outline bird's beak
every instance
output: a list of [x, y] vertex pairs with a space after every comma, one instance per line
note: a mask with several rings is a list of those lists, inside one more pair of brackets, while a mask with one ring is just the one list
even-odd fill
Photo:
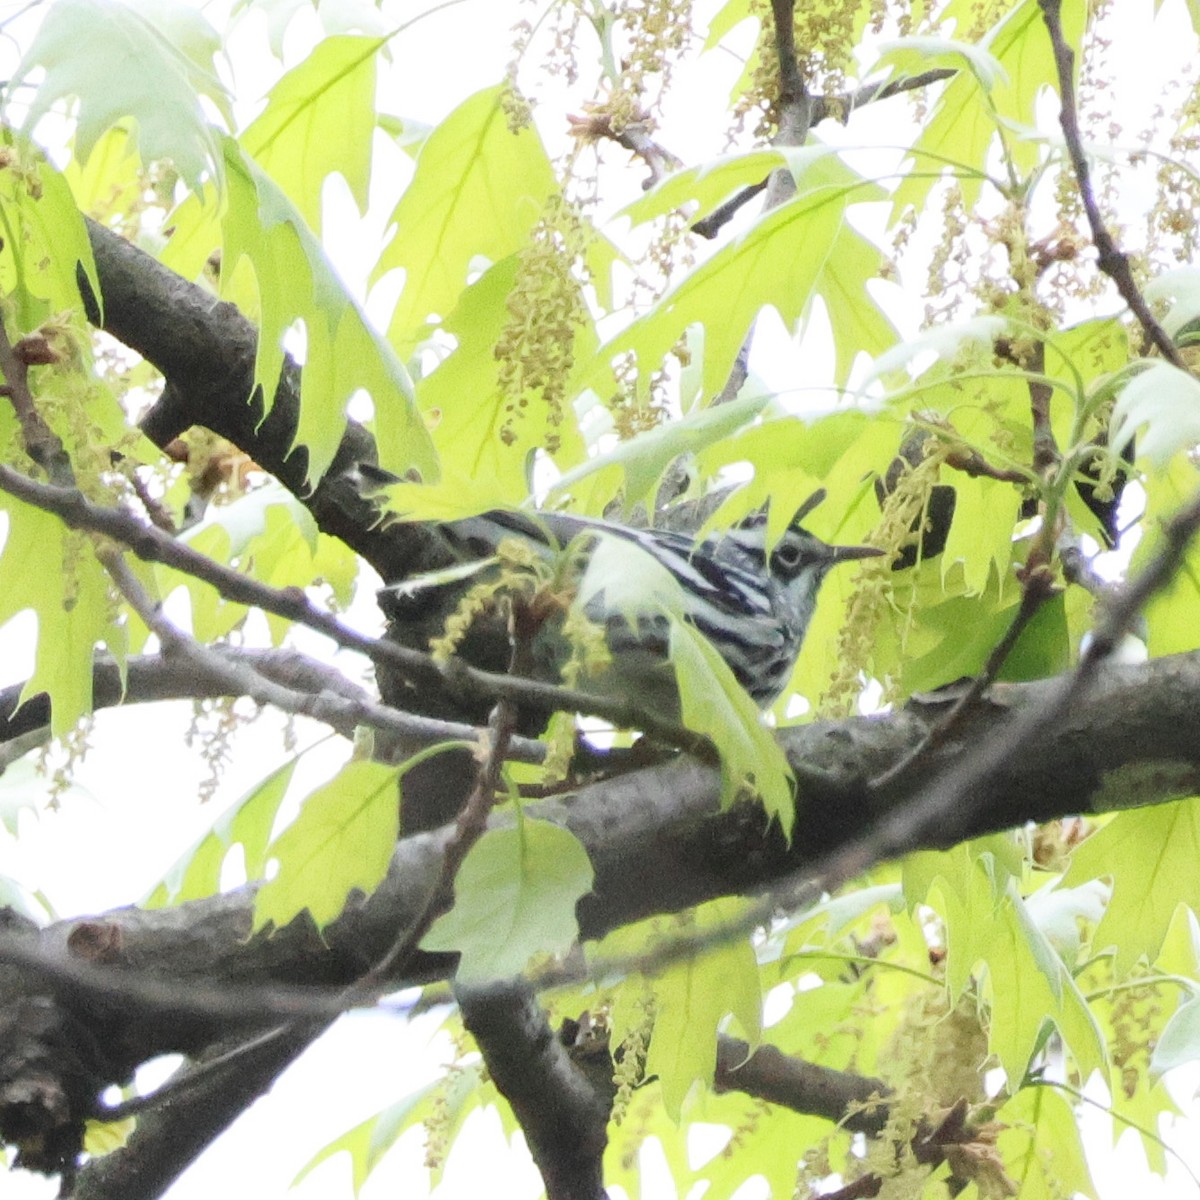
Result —
[[885, 555], [886, 551], [877, 547], [862, 545], [855, 546], [830, 546], [831, 560], [834, 565], [845, 562]]

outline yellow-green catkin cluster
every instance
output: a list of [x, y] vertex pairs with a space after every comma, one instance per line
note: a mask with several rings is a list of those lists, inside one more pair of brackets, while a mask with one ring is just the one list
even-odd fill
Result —
[[670, 372], [663, 366], [649, 373], [645, 385], [641, 384], [636, 356], [629, 353], [612, 364], [618, 391], [610, 398], [608, 406], [619, 438], [625, 441], [659, 426], [669, 412]]
[[647, 991], [644, 996], [634, 1001], [633, 1007], [641, 1018], [629, 1029], [614, 1057], [614, 1071], [613, 1080], [616, 1090], [612, 1110], [612, 1119], [615, 1124], [620, 1124], [628, 1111], [636, 1089], [644, 1082], [646, 1061], [655, 1020], [655, 999], [652, 991]]
[[[889, 1066], [886, 1081], [894, 1091], [888, 1098], [888, 1122], [880, 1136], [869, 1141], [861, 1172], [879, 1176], [883, 1180], [878, 1195], [889, 1200], [915, 1200], [924, 1195], [931, 1167], [916, 1160], [911, 1144], [921, 1122], [935, 1121], [960, 1100], [974, 1106], [985, 1099], [980, 1068], [987, 1055], [987, 1039], [974, 994], [968, 993], [951, 1008], [945, 989], [930, 989], [914, 995], [905, 1006], [901, 1020], [884, 1056]], [[978, 1184], [981, 1197], [1015, 1195], [989, 1142], [999, 1130], [985, 1127], [975, 1136], [968, 1151], [956, 1160], [956, 1168]]]
[[1200, 210], [1200, 175], [1186, 167], [1200, 158], [1200, 67], [1197, 76], [1172, 114], [1169, 155], [1160, 162], [1157, 174], [1157, 200], [1150, 214], [1151, 248], [1168, 260], [1187, 265], [1195, 261], [1200, 244], [1197, 214]]
[[430, 651], [435, 660], [444, 663], [455, 653], [474, 624], [483, 617], [500, 612], [506, 612], [513, 596], [519, 596], [528, 601], [539, 592], [548, 589], [550, 581], [546, 561], [531, 545], [518, 538], [505, 538], [496, 548], [497, 570], [474, 584], [463, 596], [446, 619], [442, 635], [430, 640]]
[[185, 734], [185, 742], [189, 748], [197, 748], [209, 771], [199, 787], [199, 799], [205, 804], [215, 795], [225, 771], [232, 759], [234, 738], [241, 728], [255, 718], [237, 709], [237, 697], [223, 697], [193, 701], [192, 720]]
[[924, 456], [919, 463], [907, 467], [884, 503], [880, 520], [866, 541], [890, 552], [880, 557], [866, 560], [859, 564], [852, 594], [839, 637], [837, 659], [839, 666], [820, 702], [821, 711], [829, 715], [847, 715], [853, 712], [861, 686], [861, 674], [868, 667], [877, 627], [891, 609], [893, 601], [892, 563], [897, 555], [916, 538], [925, 521], [933, 489], [938, 480], [940, 468], [953, 447], [949, 441], [930, 437], [924, 443]]
[[674, 63], [688, 47], [692, 38], [692, 0], [629, 0], [619, 9], [619, 29], [622, 40], [620, 72], [611, 82], [612, 90], [606, 106], [614, 132], [618, 133], [630, 123], [641, 123], [653, 129], [653, 114], [662, 96], [669, 88]]
[[[848, 71], [852, 68], [854, 52], [867, 26], [880, 27], [886, 16], [886, 0], [873, 0], [872, 4], [864, 6], [860, 0], [829, 0], [821, 5], [796, 5], [793, 20], [797, 64], [810, 94], [831, 98], [845, 92]], [[756, 112], [760, 115], [753, 132], [756, 137], [769, 138], [775, 131], [780, 68], [771, 0], [751, 0], [748, 11], [760, 20], [760, 36], [751, 61], [748, 81], [734, 108], [737, 125], [743, 127], [749, 113]]]
[[534, 399], [543, 407], [547, 426], [543, 448], [553, 455], [559, 447], [567, 400], [567, 387], [575, 365], [576, 332], [586, 324], [587, 313], [577, 272], [584, 250], [584, 229], [577, 215], [560, 196], [554, 196], [519, 254], [516, 277], [507, 302], [508, 315], [493, 351], [498, 365], [498, 383], [505, 402], [500, 437], [508, 445], [518, 440], [517, 425]]
[[1109, 1017], [1112, 1034], [1110, 1049], [1114, 1074], [1119, 1074], [1120, 1088], [1126, 1100], [1131, 1100], [1141, 1090], [1146, 1090], [1155, 1083], [1150, 1070], [1150, 1057], [1163, 1023], [1163, 999], [1158, 986], [1151, 982], [1144, 987], [1121, 988], [1110, 993], [1111, 1007]]
[[73, 784], [75, 768], [83, 761], [91, 747], [91, 736], [94, 726], [94, 718], [90, 713], [79, 719], [75, 726], [59, 738], [51, 740], [41, 749], [37, 766], [38, 773], [47, 778], [49, 783], [47, 805], [51, 809], [58, 809], [62, 797]]

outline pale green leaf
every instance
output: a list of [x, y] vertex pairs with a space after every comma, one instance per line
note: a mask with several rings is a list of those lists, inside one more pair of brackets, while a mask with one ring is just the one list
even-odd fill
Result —
[[998, 84], [1008, 82], [1008, 76], [1003, 64], [982, 46], [930, 35], [913, 35], [881, 43], [878, 61], [868, 74], [874, 74], [877, 69], [888, 66], [903, 76], [917, 75], [933, 68], [948, 66], [959, 70], [964, 64], [972, 73], [985, 91], [990, 91]]
[[19, 216], [10, 210], [6, 213], [9, 236], [21, 239], [20, 248], [13, 251], [22, 255], [25, 267], [23, 282], [30, 291], [44, 299], [51, 314], [82, 307], [77, 272], [81, 266], [94, 294], [103, 302], [91, 245], [83, 217], [65, 178], [46, 161], [40, 160], [33, 169], [39, 187], [20, 207]]
[[[357, 568], [354, 552], [336, 539], [319, 533], [312, 515], [302, 503], [279, 485], [273, 483], [250, 492], [227, 504], [209, 507], [204, 519], [179, 536], [195, 550], [225, 565], [236, 566], [258, 581], [279, 587], [308, 587], [323, 578], [343, 601], [348, 600]], [[225, 636], [245, 619], [246, 607], [225, 599], [209, 584], [188, 573], [160, 564], [153, 567], [159, 593], [165, 598], [181, 586], [189, 593], [193, 635], [206, 642]], [[281, 640], [289, 623], [269, 613], [266, 618], [276, 644]]]
[[1010, 329], [1010, 322], [1005, 316], [989, 314], [946, 325], [938, 325], [906, 340], [878, 356], [863, 381], [862, 390], [866, 391], [870, 384], [907, 369], [916, 377], [926, 373], [937, 359], [955, 361], [962, 353], [983, 349], [989, 352], [997, 338]]
[[705, 45], [705, 50], [711, 50], [734, 28], [743, 21], [755, 15], [751, 10], [750, 0], [726, 0], [725, 4], [710, 18]]
[[381, 112], [377, 118], [378, 127], [391, 137], [399, 147], [415, 159], [436, 126], [411, 118], [405, 118]]
[[[664, 1108], [672, 1120], [678, 1120], [693, 1083], [710, 1084], [716, 1063], [716, 1035], [726, 1015], [734, 1014], [753, 1047], [760, 1036], [761, 995], [754, 952], [748, 941], [741, 940], [670, 967], [654, 982], [655, 1024], [646, 1065], [647, 1075], [659, 1075]], [[698, 924], [719, 924], [736, 918], [741, 908], [732, 901], [707, 904], [697, 915]]]
[[[957, 166], [958, 182], [968, 209], [978, 200], [992, 145], [1001, 124], [1034, 126], [1036, 105], [1043, 90], [1057, 86], [1057, 71], [1037, 0], [1023, 0], [1005, 14], [978, 45], [978, 52], [985, 52], [1005, 78], [995, 77], [991, 92], [983, 92], [974, 71], [961, 71], [947, 83], [911, 152], [917, 169], [909, 173], [895, 191], [892, 214], [897, 217], [913, 206], [920, 210], [941, 168], [950, 162]], [[1068, 44], [1078, 53], [1086, 18], [1085, 0], [1067, 0], [1062, 6], [1062, 24]], [[1009, 135], [1007, 143], [1014, 166], [1022, 173], [1035, 168], [1040, 150], [1036, 143]]]
[[177, 4], [122, 3], [117, 0], [56, 0], [46, 15], [7, 90], [20, 93], [30, 74], [40, 67], [45, 72], [32, 97], [23, 127], [30, 130], [53, 106], [70, 97], [78, 98], [76, 152], [85, 162], [104, 131], [131, 116], [136, 122], [136, 137], [143, 162], [169, 157], [192, 188], [199, 188], [204, 175], [220, 174], [222, 157], [217, 134], [204, 115], [199, 96], [207, 97], [229, 120], [229, 98], [213, 70], [213, 59], [220, 46], [220, 38], [197, 9]]
[[959, 868], [955, 875], [939, 874], [948, 945], [946, 970], [952, 996], [961, 994], [978, 963], [986, 963], [990, 1003], [989, 1044], [1014, 1086], [1022, 1079], [1043, 1034], [1043, 1022], [1050, 1021], [1058, 1028], [1085, 1076], [1105, 1062], [1105, 1049], [1096, 1022], [1068, 969], [1032, 919], [1011, 877], [989, 874], [986, 860], [972, 860], [960, 847], [948, 861], [957, 861]]
[[731, 805], [747, 787], [759, 797], [768, 815], [779, 820], [784, 836], [790, 838], [796, 813], [792, 773], [783, 752], [750, 696], [746, 693], [713, 645], [692, 624], [680, 621], [672, 624], [670, 656], [677, 672], [683, 724], [712, 740], [721, 758], [722, 805]]
[[239, 139], [244, 149], [281, 188], [313, 230], [320, 230], [322, 189], [326, 178], [336, 172], [345, 179], [361, 211], [365, 211], [371, 166], [372, 134], [375, 122], [376, 56], [387, 42], [380, 39], [341, 36], [322, 40], [307, 59], [283, 76], [269, 93], [266, 107]]
[[488, 831], [470, 850], [455, 879], [455, 906], [436, 921], [422, 942], [423, 950], [460, 952], [457, 979], [462, 983], [481, 983], [520, 975], [534, 954], [562, 955], [569, 951], [579, 935], [574, 906], [592, 888], [593, 870], [585, 849], [569, 831], [545, 821], [523, 818], [513, 827]]
[[823, 271], [842, 224], [845, 208], [852, 199], [872, 199], [875, 185], [866, 183], [835, 157], [823, 156], [810, 164], [795, 198], [759, 217], [744, 234], [721, 249], [646, 312], [598, 351], [603, 365], [622, 354], [634, 353], [642, 380], [658, 369], [686, 329], [697, 323], [705, 327], [703, 384], [705, 395], [716, 395], [722, 388], [753, 319], [764, 306], [772, 305], [789, 327], [798, 320], [825, 277]]
[[620, 441], [610, 450], [595, 456], [562, 476], [550, 491], [551, 497], [572, 494], [584, 480], [615, 468], [623, 472], [622, 501], [627, 512], [640, 502], [648, 502], [664, 471], [681, 454], [694, 454], [723, 439], [752, 422], [772, 400], [768, 395], [746, 395], [724, 405], [702, 408], [680, 418], [659, 425], [634, 437]]
[[549, 198], [559, 190], [549, 160], [537, 134], [530, 126], [512, 132], [501, 104], [504, 88], [495, 86], [470, 97], [430, 134], [418, 156], [415, 175], [391, 216], [397, 230], [375, 269], [376, 278], [397, 267], [405, 272], [404, 287], [389, 329], [389, 338], [403, 355], [420, 342], [429, 315], [446, 316], [467, 284], [470, 265], [481, 256], [495, 263], [521, 248]]
[[90, 1158], [99, 1158], [123, 1147], [136, 1127], [136, 1120], [132, 1117], [119, 1121], [105, 1122], [89, 1118], [85, 1123], [84, 1149]]
[[92, 706], [93, 654], [97, 643], [110, 635], [107, 577], [88, 545], [67, 529], [59, 518], [7, 495], [0, 498], [0, 510], [8, 514], [8, 529], [0, 556], [0, 576], [5, 582], [0, 592], [0, 627], [25, 609], [32, 609], [37, 616], [37, 644], [34, 673], [20, 693], [23, 701], [45, 690], [50, 696], [52, 734], [64, 736]]
[[1143, 287], [1143, 294], [1146, 300], [1154, 304], [1164, 304], [1167, 310], [1161, 322], [1165, 331], [1173, 337], [1177, 335], [1183, 326], [1200, 318], [1200, 267], [1186, 266], [1166, 271], [1152, 279]]
[[1111, 877], [1114, 890], [1092, 940], [1096, 951], [1114, 950], [1114, 972], [1123, 977], [1143, 957], [1152, 963], [1158, 955], [1178, 905], [1184, 904], [1200, 912], [1200, 874], [1194, 868], [1200, 854], [1200, 800], [1193, 799], [1121, 812], [1075, 849], [1063, 885], [1071, 887], [1101, 876]]
[[1016, 1195], [1023, 1200], [1052, 1200], [1064, 1196], [1093, 1196], [1098, 1194], [1090, 1174], [1081, 1139], [1081, 1131], [1069, 1097], [1048, 1086], [1033, 1086], [1020, 1089], [995, 1114], [1000, 1127], [997, 1143], [1008, 1178], [1017, 1186]]
[[858, 354], [877, 355], [897, 341], [897, 330], [871, 295], [868, 284], [879, 280], [883, 267], [883, 255], [879, 248], [860, 233], [847, 221], [837, 231], [834, 242], [822, 268], [814, 289], [825, 305], [835, 350], [833, 383], [845, 385]]
[[426, 478], [436, 478], [436, 460], [428, 434], [415, 406], [411, 380], [400, 361], [367, 321], [330, 266], [319, 244], [279, 188], [228, 139], [225, 146], [230, 207], [224, 219], [225, 250], [222, 279], [231, 274], [244, 256], [253, 268], [260, 299], [260, 333], [254, 383], [272, 398], [284, 362], [283, 337], [296, 321], [304, 322], [306, 341], [302, 400], [296, 442], [307, 449], [307, 480], [314, 486], [331, 462], [346, 425], [346, 406], [359, 388], [370, 393], [375, 408], [375, 431], [381, 464], [401, 476], [413, 468]]
[[1137, 452], [1161, 469], [1178, 451], [1189, 450], [1200, 441], [1200, 382], [1191, 374], [1163, 360], [1150, 363], [1123, 388], [1114, 406], [1111, 446], [1119, 454], [1137, 433]]
[[217, 894], [220, 890], [221, 871], [231, 850], [241, 847], [246, 879], [252, 881], [261, 878], [266, 868], [268, 842], [280, 807], [285, 797], [299, 756], [294, 756], [247, 791], [215, 822], [211, 830], [180, 857], [145, 901], [143, 906], [152, 908]]
[[636, 226], [689, 204], [689, 220], [693, 223], [707, 214], [745, 185], [760, 182], [776, 169], [790, 167], [795, 175], [802, 175], [806, 165], [815, 159], [837, 153], [834, 148], [822, 144], [800, 148], [772, 148], [734, 154], [674, 172], [647, 193], [620, 211], [616, 216], [627, 218]]
[[[1168, 584], [1151, 597], [1144, 610], [1147, 648], [1154, 657], [1200, 649], [1200, 622], [1195, 618], [1200, 606], [1200, 546], [1193, 538], [1185, 552], [1182, 563]], [[1191, 455], [1175, 455], [1163, 470], [1148, 472], [1141, 478], [1145, 493], [1145, 510], [1141, 523], [1146, 532], [1134, 552], [1130, 570], [1140, 570], [1161, 548], [1161, 536], [1157, 531], [1181, 506], [1190, 501], [1200, 481], [1200, 475]]]
[[0, 776], [0, 824], [12, 837], [16, 839], [22, 812], [34, 817], [40, 812], [47, 799], [48, 781], [44, 773], [40, 771], [36, 757], [28, 755], [8, 764]]
[[436, 1119], [446, 1145], [450, 1145], [461, 1129], [465, 1117], [478, 1108], [487, 1092], [481, 1063], [457, 1066], [446, 1081], [436, 1080], [414, 1091], [358, 1124], [323, 1147], [308, 1160], [293, 1179], [291, 1186], [295, 1187], [322, 1163], [343, 1152], [350, 1156], [352, 1190], [356, 1197], [375, 1168], [404, 1132], [422, 1123]]
[[[440, 1081], [434, 1080], [359, 1123], [321, 1148], [304, 1164], [291, 1181], [291, 1187], [296, 1187], [314, 1170], [329, 1159], [343, 1153], [349, 1155], [351, 1170], [351, 1183], [353, 1194], [357, 1197], [382, 1154], [393, 1145], [400, 1132], [421, 1118], [413, 1116], [422, 1109], [422, 1104], [439, 1085]], [[380, 1130], [386, 1130], [390, 1136], [380, 1136]]]
[[385, 875], [399, 831], [399, 780], [404, 768], [353, 759], [333, 779], [308, 794], [297, 817], [271, 844], [266, 854], [278, 862], [278, 871], [255, 894], [254, 929], [271, 924], [280, 929], [305, 910], [321, 928], [339, 916], [351, 892], [371, 893]]
[[1192, 998], [1173, 1013], [1157, 1040], [1152, 1053], [1150, 1067], [1153, 1074], [1158, 1077], [1170, 1070], [1200, 1060], [1200, 998], [1193, 992]]

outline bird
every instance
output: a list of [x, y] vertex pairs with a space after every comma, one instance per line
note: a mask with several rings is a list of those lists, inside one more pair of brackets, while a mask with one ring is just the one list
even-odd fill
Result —
[[[757, 511], [730, 529], [698, 539], [667, 529], [634, 527], [564, 512], [501, 509], [437, 525], [436, 534], [456, 567], [382, 588], [378, 602], [395, 625], [419, 620], [427, 623], [431, 609], [444, 616], [454, 604], [434, 597], [440, 590], [457, 599], [471, 582], [499, 571], [497, 552], [505, 541], [529, 548], [534, 559], [550, 562], [570, 548], [579, 564], [578, 592], [585, 615], [603, 629], [610, 660], [608, 667], [588, 675], [582, 685], [602, 695], [631, 700], [644, 710], [677, 717], [681, 705], [669, 654], [673, 621], [688, 622], [710, 643], [760, 710], [772, 706], [789, 683], [825, 576], [838, 564], [879, 556], [885, 551], [866, 545], [829, 545], [803, 528], [802, 522], [825, 496], [821, 489], [800, 505], [780, 539], [766, 552], [767, 512]], [[665, 587], [651, 587], [651, 601], [631, 609], [611, 594], [624, 591], [624, 577], [638, 571], [638, 550], [659, 566]], [[557, 683], [572, 648], [560, 632], [536, 639], [533, 675]], [[589, 585], [588, 571], [605, 552], [607, 571], [599, 582]]]

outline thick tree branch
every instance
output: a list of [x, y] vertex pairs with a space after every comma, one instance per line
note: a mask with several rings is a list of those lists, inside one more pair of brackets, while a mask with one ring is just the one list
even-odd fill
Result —
[[[932, 718], [916, 709], [879, 717], [816, 723], [781, 734], [790, 755], [837, 773], [845, 783], [837, 795], [806, 794], [791, 846], [749, 805], [720, 813], [717, 773], [685, 760], [589, 787], [568, 803], [540, 803], [535, 814], [570, 828], [587, 848], [596, 872], [595, 888], [578, 907], [584, 937], [596, 937], [630, 921], [721, 896], [767, 890], [842, 846], [863, 828], [897, 813], [985, 730], [1011, 728], [1058, 690], [1054, 682], [993, 687], [984, 710], [969, 716], [954, 745], [938, 747], [913, 775], [904, 793], [880, 794], [861, 784], [921, 739]], [[1087, 811], [1162, 801], [1200, 791], [1200, 656], [1193, 653], [1133, 666], [1099, 666], [1090, 692], [1046, 735], [1039, 754], [1014, 754], [982, 787], [963, 828], [930, 830], [920, 845], [939, 846], [964, 837]], [[153, 964], [165, 979], [342, 985], [359, 977], [421, 912], [442, 868], [442, 853], [452, 833], [445, 829], [402, 840], [387, 878], [372, 897], [355, 901], [321, 938], [304, 916], [272, 935], [250, 938], [252, 888], [167, 910], [123, 909], [89, 921], [63, 923], [38, 934], [39, 944], [63, 946], [82, 923], [90, 929], [84, 944], [105, 946], [102, 965]], [[128, 1069], [158, 1052], [193, 1052], [213, 1039], [213, 1020], [166, 1020], [119, 1005], [92, 1028], [103, 1039], [113, 1064]], [[449, 958], [420, 954], [406, 966], [402, 982], [423, 982], [447, 973]]]
[[880, 1080], [835, 1070], [784, 1054], [776, 1047], [765, 1043], [752, 1053], [747, 1042], [721, 1034], [718, 1039], [714, 1087], [718, 1092], [739, 1091], [800, 1113], [819, 1116], [840, 1124], [848, 1130], [875, 1136], [885, 1127], [888, 1117], [888, 1109], [885, 1099], [890, 1089]]
[[127, 1145], [108, 1155], [94, 1160], [81, 1172], [72, 1200], [150, 1200], [161, 1195], [215, 1138], [272, 1086], [277, 1077], [318, 1035], [325, 1026], [306, 1025], [287, 1030], [251, 1057], [239, 1057], [237, 1070], [215, 1073], [164, 1108], [141, 1115]]
[[550, 1027], [547, 1018], [528, 988], [519, 983], [476, 991], [460, 988], [457, 992], [464, 1023], [480, 1047], [490, 1075], [518, 1119], [546, 1187], [547, 1200], [605, 1200], [602, 1166], [612, 1092], [598, 1087], [577, 1066]]
[[330, 468], [314, 490], [306, 487], [307, 455], [303, 448], [292, 449], [299, 416], [299, 372], [289, 361], [266, 417], [261, 395], [252, 394], [258, 331], [233, 305], [219, 301], [201, 286], [190, 283], [112, 231], [89, 219], [87, 225], [103, 297], [97, 300], [81, 270], [78, 277], [90, 320], [145, 358], [163, 374], [167, 384], [159, 401], [143, 421], [143, 431], [161, 447], [193, 425], [203, 425], [232, 442], [303, 500], [323, 531], [341, 539], [369, 561], [385, 580], [406, 577], [423, 548], [421, 528], [414, 526], [382, 531], [373, 508], [346, 476], [357, 462], [378, 462], [373, 437], [361, 426], [350, 420]]
[[[790, 847], [753, 805], [720, 812], [717, 773], [685, 760], [586, 788], [572, 802], [538, 804], [536, 816], [568, 826], [586, 847], [595, 869], [595, 890], [578, 905], [583, 935], [592, 938], [637, 919], [720, 896], [770, 890], [855, 842], [863, 829], [902, 819], [913, 795], [920, 795], [984, 735], [1016, 729], [1061, 693], [1061, 681], [993, 687], [985, 705], [965, 720], [953, 745], [940, 746], [913, 772], [904, 789], [881, 794], [862, 784], [921, 740], [932, 718], [918, 710], [803, 727], [781, 734], [792, 759], [813, 764], [842, 781], [829, 795], [808, 790]], [[1090, 689], [1042, 735], [1037, 753], [1016, 752], [983, 776], [959, 826], [939, 823], [903, 849], [945, 845], [965, 837], [1078, 812], [1159, 801], [1200, 792], [1200, 655], [1182, 655], [1132, 667], [1096, 664]], [[252, 888], [163, 911], [118, 910], [95, 919], [62, 923], [36, 935], [36, 944], [84, 954], [95, 965], [116, 968], [149, 965], [167, 982], [350, 986], [425, 912], [431, 888], [441, 879], [449, 829], [402, 840], [386, 880], [369, 899], [352, 899], [345, 913], [320, 935], [303, 915], [281, 931], [251, 937]], [[83, 999], [71, 987], [9, 972], [6, 1002], [13, 1012], [33, 1001], [44, 1016], [62, 1015], [46, 1034], [53, 1046], [72, 1046], [83, 1028], [88, 1046], [104, 1046], [104, 1058], [83, 1073], [96, 1083], [124, 1080], [135, 1066], [158, 1053], [194, 1053], [232, 1032], [229, 1021], [137, 1008], [114, 987], [111, 1000]], [[396, 984], [447, 976], [453, 959], [421, 952], [409, 960]], [[12, 1064], [13, 1045], [0, 1037], [0, 1079]]]

